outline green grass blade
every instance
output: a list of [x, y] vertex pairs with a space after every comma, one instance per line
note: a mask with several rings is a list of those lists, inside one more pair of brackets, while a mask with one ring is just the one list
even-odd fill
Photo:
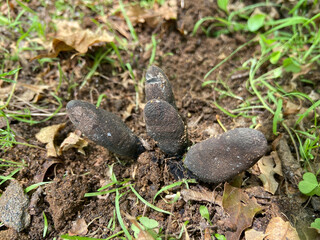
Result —
[[230, 112], [221, 106], [215, 101], [214, 103], [217, 108], [227, 115], [233, 118], [235, 118], [239, 115], [235, 115]]
[[157, 42], [155, 36], [157, 36], [153, 34], [151, 38], [152, 40], [152, 51], [151, 56], [149, 61], [149, 65], [152, 65], [154, 62], [156, 54]]
[[[295, 126], [299, 124], [310, 112], [320, 105], [320, 100], [319, 100], [316, 102], [303, 113], [296, 122], [295, 125]], [[316, 122], [316, 117], [315, 120]]]
[[116, 189], [115, 206], [117, 218], [120, 225], [123, 231], [128, 239], [131, 240], [132, 238], [126, 227], [124, 222], [123, 221], [120, 210], [120, 199], [122, 195], [120, 195], [118, 189]]
[[219, 67], [226, 62], [239, 51], [243, 48], [248, 45], [255, 40], [253, 39], [250, 40], [244, 44], [240, 46], [227, 57], [219, 63], [214, 67], [204, 76], [204, 80], [215, 70]]
[[45, 238], [47, 234], [48, 230], [48, 221], [44, 211], [43, 211], [44, 225], [43, 234], [43, 238]]
[[40, 183], [33, 184], [29, 186], [26, 188], [25, 189], [26, 194], [27, 193], [33, 190], [34, 189], [35, 189], [40, 186], [50, 183], [52, 182], [38, 182]]
[[139, 41], [137, 35], [131, 22], [125, 10], [124, 5], [122, 1], [123, 0], [119, 0], [119, 3], [120, 9], [124, 17], [130, 31], [132, 37], [135, 42], [138, 42]]
[[210, 21], [218, 19], [215, 17], [205, 17], [201, 19], [197, 21], [197, 22], [194, 27], [192, 32], [192, 36], [196, 36], [195, 35], [198, 29], [205, 21]]
[[94, 238], [89, 237], [75, 236], [69, 236], [68, 234], [64, 234], [60, 236], [60, 238], [68, 240], [104, 240], [106, 239]]
[[171, 215], [173, 214], [169, 212], [161, 209], [148, 202], [140, 196], [136, 190], [134, 189], [132, 185], [130, 185], [130, 187], [133, 193], [137, 196], [139, 200], [149, 207], [155, 210], [156, 211], [167, 214]]
[[159, 190], [155, 195], [153, 199], [154, 202], [155, 200], [159, 194], [161, 194], [163, 192], [175, 187], [180, 186], [184, 183], [181, 181], [177, 182], [176, 182], [172, 184], [166, 186]]
[[278, 98], [277, 106], [273, 119], [273, 133], [274, 135], [278, 135], [277, 130], [277, 124], [282, 121], [281, 114], [282, 106], [283, 102], [281, 98], [279, 100]]
[[106, 98], [107, 99], [108, 98], [106, 94], [100, 94], [97, 101], [96, 106], [98, 109], [100, 105], [102, 100], [104, 99], [102, 98]]

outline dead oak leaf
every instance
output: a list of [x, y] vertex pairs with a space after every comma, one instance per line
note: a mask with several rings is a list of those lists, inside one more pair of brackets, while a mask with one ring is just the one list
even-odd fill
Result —
[[58, 155], [57, 150], [55, 145], [54, 140], [59, 131], [65, 127], [65, 123], [61, 123], [63, 124], [59, 124], [46, 127], [42, 128], [36, 135], [36, 139], [42, 143], [47, 143], [46, 147], [47, 151], [47, 156], [50, 157], [57, 157]]
[[71, 132], [68, 136], [68, 137], [64, 139], [59, 148], [59, 150], [58, 152], [60, 156], [62, 153], [62, 151], [66, 151], [71, 148], [76, 148], [81, 154], [85, 155], [85, 153], [83, 149], [85, 147], [89, 144], [88, 143], [85, 139], [81, 138], [81, 133], [77, 131], [75, 132]]
[[87, 53], [89, 47], [95, 44], [102, 43], [110, 42], [114, 41], [114, 37], [109, 34], [108, 32], [100, 30], [96, 32], [94, 32], [89, 29], [82, 29], [77, 22], [61, 21], [56, 23], [57, 28], [57, 32], [55, 37], [53, 38], [50, 50], [51, 51], [47, 54], [40, 55], [34, 58], [35, 59], [45, 57], [57, 57], [60, 52], [65, 51], [72, 51], [74, 50], [79, 52], [75, 55]]
[[265, 232], [265, 234], [268, 236], [264, 239], [267, 240], [284, 240], [288, 239], [293, 240], [298, 240], [300, 239], [298, 234], [295, 228], [291, 226], [289, 222], [284, 221], [281, 217], [275, 217], [270, 220], [270, 221]]
[[278, 156], [276, 151], [273, 151], [269, 156], [265, 156], [259, 160], [257, 164], [258, 164], [261, 174], [258, 176], [263, 183], [263, 185], [264, 189], [272, 194], [274, 194], [276, 191], [279, 185], [274, 176], [276, 174], [283, 176], [282, 171], [281, 162]]
[[222, 201], [222, 205], [225, 211], [229, 214], [230, 218], [230, 225], [234, 227], [231, 231], [226, 232], [226, 238], [229, 240], [237, 240], [240, 238], [242, 231], [251, 226], [254, 215], [264, 209], [259, 205], [254, 197], [250, 198], [242, 189], [233, 187], [229, 184], [225, 182], [223, 197]]

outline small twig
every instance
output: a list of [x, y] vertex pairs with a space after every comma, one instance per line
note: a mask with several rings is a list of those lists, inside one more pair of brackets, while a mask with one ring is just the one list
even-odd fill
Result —
[[[33, 116], [47, 116], [47, 117], [52, 115], [52, 113], [31, 113], [28, 115]], [[7, 114], [14, 114], [18, 115], [23, 113], [20, 112], [7, 110], [3, 111]], [[55, 116], [63, 116], [67, 114], [65, 113], [59, 113], [55, 114]]]

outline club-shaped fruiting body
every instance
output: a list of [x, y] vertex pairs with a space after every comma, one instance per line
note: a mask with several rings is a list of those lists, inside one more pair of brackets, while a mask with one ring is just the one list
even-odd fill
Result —
[[109, 112], [102, 109], [97, 109], [96, 106], [87, 102], [77, 100], [73, 100], [67, 103], [67, 113], [72, 123], [89, 139], [115, 153], [120, 155], [134, 158], [138, 156], [144, 149], [140, 141], [125, 124], [121, 119], [121, 118]]
[[147, 101], [154, 99], [164, 100], [176, 108], [176, 106], [175, 101], [170, 82], [169, 81], [163, 70], [156, 66], [152, 65], [147, 69], [146, 76], [145, 90], [146, 98]]
[[267, 151], [267, 141], [264, 135], [259, 131], [248, 128], [238, 128], [226, 132], [216, 137], [211, 138], [196, 144], [189, 149], [183, 164], [197, 177], [204, 182], [217, 183], [223, 182], [248, 169], [256, 163]]
[[175, 108], [170, 104], [163, 100], [154, 99], [147, 102], [144, 109], [144, 115], [146, 124], [147, 134], [151, 137], [157, 142], [160, 149], [165, 153], [169, 155], [175, 155], [182, 154], [186, 146], [187, 142], [186, 130], [183, 121]]

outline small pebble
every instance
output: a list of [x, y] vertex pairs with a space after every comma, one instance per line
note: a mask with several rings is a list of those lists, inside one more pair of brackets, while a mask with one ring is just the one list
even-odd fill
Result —
[[101, 109], [97, 109], [95, 105], [83, 101], [73, 100], [67, 103], [67, 113], [72, 123], [89, 139], [115, 153], [126, 157], [135, 158], [145, 150], [138, 138], [125, 124], [119, 117], [110, 112]]
[[165, 101], [161, 100], [155, 100], [155, 99], [147, 102], [144, 109], [144, 114], [146, 125], [147, 130], [147, 134], [151, 137], [157, 142], [160, 149], [165, 153], [171, 155], [177, 155], [182, 154], [187, 144], [187, 135], [185, 126], [183, 121], [175, 108], [171, 105]]
[[267, 151], [267, 141], [264, 135], [259, 131], [248, 128], [239, 128], [225, 132], [217, 137], [213, 137], [192, 146], [188, 152], [184, 161], [184, 165], [197, 177], [204, 182], [215, 183], [223, 182], [229, 180], [236, 175], [248, 169], [256, 163]]
[[30, 216], [28, 212], [29, 201], [28, 197], [25, 193], [24, 190], [18, 181], [14, 180], [13, 179], [2, 195], [0, 199], [0, 219], [3, 224], [8, 227], [15, 229], [18, 233], [30, 225]]
[[152, 65], [147, 69], [146, 76], [145, 90], [146, 98], [147, 102], [153, 99], [155, 99], [163, 100], [171, 104], [175, 109], [176, 107], [175, 101], [170, 82], [169, 81], [163, 70], [156, 66]]

